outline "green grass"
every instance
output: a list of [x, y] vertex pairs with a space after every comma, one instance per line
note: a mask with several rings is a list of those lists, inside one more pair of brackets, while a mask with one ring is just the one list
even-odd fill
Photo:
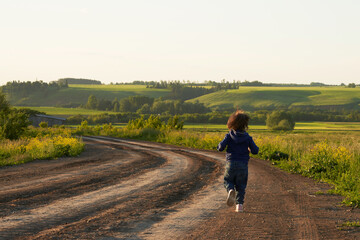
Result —
[[[351, 109], [360, 108], [360, 88], [330, 87], [241, 87], [240, 89], [234, 90], [223, 90], [201, 96], [197, 98], [189, 100], [190, 102], [199, 101], [209, 107], [216, 108], [233, 108], [238, 106], [241, 108], [249, 110], [256, 109], [272, 109], [280, 107], [313, 106], [336, 106]], [[168, 89], [161, 89], [147, 88], [143, 85], [76, 85], [71, 85], [67, 88], [51, 93], [37, 93], [25, 98], [20, 98], [14, 97], [9, 100], [12, 105], [43, 106], [51, 106], [62, 105], [71, 103], [78, 104], [85, 104], [90, 94], [94, 94], [97, 98], [112, 100], [116, 97], [120, 99], [130, 96], [141, 95], [155, 98], [167, 96], [171, 91]]]
[[[360, 123], [356, 122], [297, 122], [295, 126], [295, 131], [300, 130], [321, 131], [319, 130], [326, 131], [360, 131]], [[185, 124], [183, 129], [190, 129], [200, 131], [208, 131], [212, 132], [217, 131], [227, 131], [227, 128], [225, 124]], [[265, 125], [250, 125], [249, 128], [250, 131], [257, 130], [265, 130], [267, 129]]]
[[359, 108], [360, 98], [360, 88], [328, 87], [241, 87], [240, 89], [234, 90], [224, 90], [201, 96], [197, 98], [189, 100], [191, 102], [199, 101], [209, 107], [214, 108], [232, 108], [237, 107], [245, 109], [274, 109], [280, 107], [309, 106], [340, 106], [348, 108]]
[[342, 226], [345, 227], [360, 227], [360, 221], [349, 221], [342, 223]]
[[46, 94], [36, 93], [26, 98], [13, 98], [9, 99], [10, 103], [13, 105], [19, 106], [23, 105], [30, 106], [53, 106], [67, 104], [71, 103], [80, 104], [86, 104], [88, 99], [89, 95], [94, 94], [98, 99], [102, 99], [113, 100], [116, 96], [119, 100], [130, 96], [141, 95], [156, 98], [165, 96], [171, 91], [167, 89], [161, 89], [147, 88], [143, 85], [69, 85], [69, 88], [61, 89], [55, 92]]
[[52, 159], [64, 156], [78, 156], [84, 149], [84, 144], [82, 140], [71, 136], [71, 129], [55, 128], [36, 128], [30, 127], [23, 137], [18, 140], [14, 140], [0, 139], [0, 167], [21, 164], [38, 159]]
[[42, 112], [44, 112], [48, 115], [63, 117], [67, 118], [66, 117], [80, 114], [81, 115], [93, 115], [105, 113], [110, 113], [114, 114], [114, 112], [108, 111], [102, 111], [94, 110], [79, 108], [69, 108], [49, 107], [33, 107], [19, 106], [15, 108], [27, 108], [35, 110]]

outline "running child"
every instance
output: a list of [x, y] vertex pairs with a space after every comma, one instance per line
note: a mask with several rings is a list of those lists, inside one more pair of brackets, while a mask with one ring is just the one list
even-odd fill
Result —
[[258, 154], [259, 149], [254, 142], [251, 136], [246, 131], [248, 128], [249, 116], [241, 110], [238, 110], [230, 116], [227, 123], [229, 131], [225, 136], [225, 138], [218, 144], [217, 151], [223, 151], [227, 146], [226, 153], [226, 164], [224, 178], [224, 185], [228, 193], [227, 199], [226, 201], [228, 206], [233, 206], [236, 202], [236, 212], [243, 212], [244, 197], [248, 179], [248, 169], [249, 153]]

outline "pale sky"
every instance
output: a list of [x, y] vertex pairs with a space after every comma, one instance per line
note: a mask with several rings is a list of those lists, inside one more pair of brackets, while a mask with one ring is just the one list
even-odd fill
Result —
[[104, 83], [117, 82], [162, 80], [219, 81], [224, 78], [229, 81], [243, 80], [282, 83], [302, 83], [319, 82], [334, 84], [360, 82], [360, 0], [200, 0], [42, 0], [0, 0], [0, 85], [13, 80], [28, 81], [43, 80], [47, 82], [66, 77], [86, 78], [99, 80]]

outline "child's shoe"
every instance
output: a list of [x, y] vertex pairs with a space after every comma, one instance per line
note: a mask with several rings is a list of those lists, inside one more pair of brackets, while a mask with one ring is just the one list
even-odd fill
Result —
[[243, 208], [243, 204], [236, 204], [236, 207], [235, 212], [243, 212], [244, 211]]
[[233, 206], [235, 203], [235, 191], [232, 189], [230, 189], [228, 193], [227, 199], [226, 202], [228, 206]]

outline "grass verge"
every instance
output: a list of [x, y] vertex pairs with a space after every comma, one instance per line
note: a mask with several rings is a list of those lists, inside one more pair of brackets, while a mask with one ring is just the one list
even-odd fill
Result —
[[71, 137], [71, 131], [68, 129], [38, 129], [32, 128], [22, 139], [13, 141], [9, 140], [0, 140], [0, 167], [3, 166], [16, 165], [39, 159], [52, 159], [64, 156], [78, 156], [84, 149], [84, 144], [79, 138]]

